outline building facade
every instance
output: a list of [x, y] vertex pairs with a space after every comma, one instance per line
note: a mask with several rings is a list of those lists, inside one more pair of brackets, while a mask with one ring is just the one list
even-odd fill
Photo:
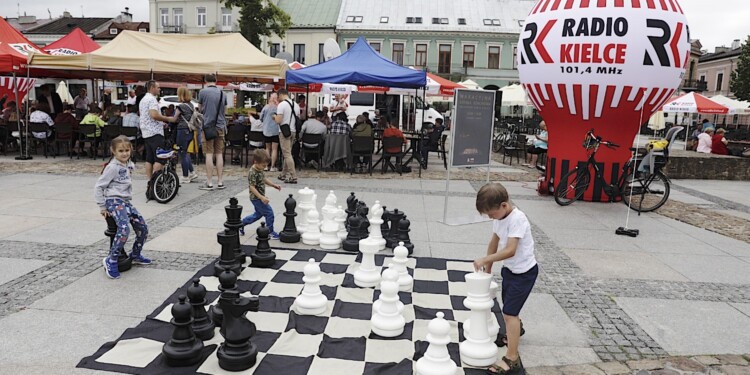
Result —
[[345, 51], [361, 36], [365, 37], [372, 47], [384, 56], [401, 65], [423, 69], [454, 81], [473, 80], [483, 88], [496, 89], [519, 80], [516, 62], [517, 44], [524, 20], [534, 4], [534, 0], [504, 0], [473, 2], [441, 0], [385, 0], [377, 2], [367, 2], [355, 0], [342, 0], [336, 31], [341, 50]]
[[706, 82], [707, 89], [703, 94], [707, 96], [722, 95], [732, 98], [735, 97], [730, 88], [731, 73], [735, 71], [742, 48], [740, 40], [735, 40], [730, 47], [716, 47], [715, 52], [706, 54], [700, 57], [697, 71], [698, 79]]
[[218, 32], [238, 32], [239, 10], [226, 7], [219, 0], [149, 0], [149, 16], [150, 32], [159, 33], [173, 33], [204, 34]]

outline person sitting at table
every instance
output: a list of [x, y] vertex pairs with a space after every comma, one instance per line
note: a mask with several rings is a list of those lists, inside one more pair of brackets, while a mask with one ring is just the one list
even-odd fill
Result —
[[532, 144], [528, 147], [527, 152], [527, 157], [526, 164], [522, 164], [527, 167], [533, 167], [536, 165], [538, 157], [541, 154], [547, 152], [548, 146], [548, 134], [546, 124], [544, 121], [541, 121], [539, 125], [541, 132], [535, 136]]
[[14, 101], [8, 101], [5, 106], [5, 107], [2, 111], [2, 120], [6, 123], [11, 122], [9, 121], [14, 121], [16, 120], [11, 118], [15, 118], [16, 114], [16, 102]]
[[704, 130], [704, 132], [699, 135], [698, 140], [698, 145], [696, 151], [702, 153], [710, 154], [712, 149], [712, 139], [714, 131], [714, 128], [709, 128]]
[[101, 128], [108, 124], [105, 121], [101, 119], [101, 109], [97, 105], [93, 104], [90, 107], [89, 111], [80, 122], [81, 125], [90, 124], [96, 125], [96, 133], [86, 134], [86, 137], [93, 138], [99, 138], [101, 135]]
[[[73, 132], [77, 131], [79, 122], [78, 121], [73, 114], [73, 106], [69, 104], [65, 104], [63, 107], [63, 112], [59, 114], [55, 117], [54, 121], [56, 125], [65, 124], [69, 124]], [[59, 133], [55, 135], [58, 140], [70, 139], [70, 143], [71, 151], [77, 147], [77, 142], [76, 138], [75, 133], [66, 136]], [[73, 153], [71, 154], [74, 156], [77, 154]]]
[[701, 124], [697, 124], [697, 126], [694, 122], [695, 129], [692, 133], [687, 145], [687, 149], [690, 150], [696, 150], [696, 148], [698, 143], [699, 135], [704, 132], [703, 131], [703, 125]]
[[29, 118], [29, 123], [44, 123], [48, 124], [49, 128], [46, 132], [32, 132], [33, 136], [38, 139], [45, 139], [52, 136], [52, 128], [55, 124], [52, 118], [50, 117], [48, 112], [50, 111], [49, 105], [45, 102], [36, 102], [34, 105], [34, 109]]
[[[138, 110], [134, 104], [127, 104], [127, 112], [122, 121], [122, 127], [131, 127], [140, 128], [140, 118], [138, 115]], [[132, 137], [128, 137], [131, 142], [135, 141], [136, 137], [130, 136]]]
[[[353, 138], [358, 137], [373, 138], [373, 128], [364, 115], [357, 116], [355, 124], [352, 129], [351, 137]], [[366, 157], [359, 156], [355, 161], [359, 170], [363, 171], [365, 167], [365, 164], [369, 163], [371, 156], [364, 156]]]
[[336, 115], [334, 115], [334, 119], [330, 127], [329, 134], [337, 134], [350, 135], [352, 131], [352, 127], [348, 122], [348, 117], [345, 113], [341, 112]]
[[[383, 138], [395, 137], [403, 139], [403, 144], [407, 144], [407, 139], [404, 135], [402, 131], [398, 129], [398, 125], [396, 124], [395, 119], [389, 123], [387, 121], [385, 126], [387, 126], [383, 132]], [[385, 152], [392, 153], [398, 153], [402, 151], [402, 148], [395, 148], [390, 149], [385, 149]]]
[[724, 155], [729, 155], [730, 153], [728, 147], [727, 148], [728, 141], [725, 137], [725, 132], [726, 132], [724, 128], [717, 128], [712, 138], [711, 154]]
[[116, 125], [121, 126], [123, 123], [123, 119], [121, 115], [121, 111], [119, 106], [111, 106], [112, 109], [111, 109], [109, 117], [107, 121], [107, 125]]
[[332, 120], [330, 116], [329, 115], [329, 110], [327, 106], [323, 106], [322, 110], [323, 114], [322, 122], [326, 125], [326, 127], [330, 129], [331, 123], [332, 125]]
[[[248, 117], [250, 125], [250, 132], [263, 132], [264, 126], [263, 121], [260, 120], [260, 117], [256, 110], [256, 112], [250, 113]], [[264, 141], [249, 141], [250, 146], [257, 148], [264, 148]]]
[[420, 164], [423, 169], [427, 169], [427, 160], [430, 151], [437, 151], [439, 146], [443, 130], [442, 119], [439, 124], [428, 124], [423, 125], [420, 147], [420, 153], [421, 159]]
[[[322, 111], [316, 111], [315, 118], [311, 118], [305, 121], [301, 128], [299, 135], [300, 141], [302, 148], [314, 149], [319, 147], [321, 145], [317, 143], [314, 144], [303, 143], [304, 134], [317, 134], [324, 135], [329, 130], [326, 126], [322, 121], [324, 116]], [[303, 160], [302, 162], [306, 165], [310, 162], [316, 163], [313, 159], [312, 161]]]

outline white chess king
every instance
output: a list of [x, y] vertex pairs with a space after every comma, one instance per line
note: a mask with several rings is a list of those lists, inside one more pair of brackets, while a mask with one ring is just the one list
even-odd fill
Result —
[[464, 330], [465, 340], [459, 344], [459, 349], [462, 361], [470, 366], [485, 367], [492, 365], [497, 359], [498, 349], [494, 342], [494, 338], [490, 338], [487, 325], [487, 312], [493, 307], [493, 302], [490, 296], [490, 284], [493, 278], [490, 274], [482, 272], [474, 272], [466, 275], [465, 278], [467, 285], [467, 296], [464, 300], [464, 306], [471, 310], [471, 331]]

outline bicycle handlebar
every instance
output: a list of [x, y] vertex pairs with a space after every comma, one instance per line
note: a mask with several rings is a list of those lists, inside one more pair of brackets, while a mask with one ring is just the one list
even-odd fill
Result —
[[601, 137], [595, 134], [593, 129], [590, 129], [592, 130], [588, 131], [586, 136], [594, 139], [599, 143], [611, 148], [618, 148], [621, 146], [619, 145], [609, 141], [603, 141]]

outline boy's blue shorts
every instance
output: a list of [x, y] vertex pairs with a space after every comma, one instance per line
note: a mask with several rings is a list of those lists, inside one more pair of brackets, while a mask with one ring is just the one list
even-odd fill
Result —
[[537, 278], [539, 270], [538, 265], [535, 265], [526, 272], [521, 274], [514, 274], [508, 268], [503, 267], [501, 271], [502, 281], [502, 287], [501, 296], [503, 304], [502, 310], [504, 315], [513, 316], [518, 316], [521, 310], [529, 296]]

